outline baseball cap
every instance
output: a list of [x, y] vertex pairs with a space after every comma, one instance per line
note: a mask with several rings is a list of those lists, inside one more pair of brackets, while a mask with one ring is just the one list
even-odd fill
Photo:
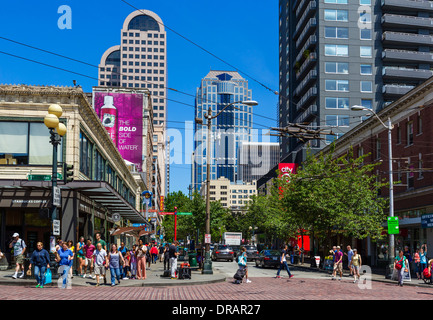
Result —
[[19, 237], [19, 234], [18, 233], [14, 233], [12, 237]]

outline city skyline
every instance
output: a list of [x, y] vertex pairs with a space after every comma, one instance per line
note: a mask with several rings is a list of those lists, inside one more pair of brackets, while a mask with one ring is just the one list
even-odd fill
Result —
[[[240, 3], [226, 3], [233, 10], [227, 11], [224, 5], [194, 1], [186, 6], [174, 1], [167, 1], [163, 3], [150, 3], [138, 8], [156, 12], [171, 30], [167, 30], [167, 86], [175, 90], [168, 90], [167, 113], [167, 130], [180, 131], [181, 136], [172, 137], [171, 142], [175, 143], [174, 139], [182, 139], [184, 144], [190, 129], [185, 123], [194, 119], [194, 96], [198, 81], [209, 69], [232, 69], [225, 62], [242, 70], [257, 81], [247, 77], [260, 105], [254, 112], [264, 117], [255, 117], [255, 128], [268, 128], [276, 124], [278, 96], [268, 88], [278, 90], [278, 17], [277, 2], [263, 6], [260, 1], [253, 1], [251, 7], [246, 8]], [[8, 3], [0, 15], [4, 38], [42, 49], [88, 63], [88, 65], [49, 54], [2, 39], [2, 51], [15, 55], [78, 73], [74, 74], [4, 54], [0, 56], [0, 83], [14, 84], [73, 86], [73, 80], [87, 92], [91, 92], [93, 86], [97, 86], [97, 68], [102, 55], [110, 46], [119, 44], [120, 29], [126, 17], [135, 10], [124, 3], [113, 1], [106, 2], [102, 7], [97, 4], [80, 1], [69, 3], [72, 18], [71, 29], [60, 29], [58, 23], [62, 22], [63, 12], [59, 12], [61, 4], [35, 4], [29, 1], [25, 1], [19, 4]], [[171, 150], [170, 158], [182, 158], [181, 163], [173, 162], [170, 169], [170, 191], [182, 190], [186, 194], [190, 183], [190, 155], [181, 150]], [[225, 61], [223, 62], [179, 36], [176, 32], [184, 36]], [[26, 24], [16, 24], [11, 17], [18, 15], [26, 20]], [[213, 24], [214, 19], [230, 21], [230, 24]], [[256, 34], [267, 34], [261, 39], [256, 38]], [[255, 21], [265, 21], [260, 26]], [[22, 11], [23, 6], [29, 10]]]

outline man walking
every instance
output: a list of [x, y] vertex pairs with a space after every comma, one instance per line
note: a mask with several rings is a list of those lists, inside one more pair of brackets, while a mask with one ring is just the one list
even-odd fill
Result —
[[178, 242], [176, 241], [169, 246], [169, 256], [171, 271], [171, 279], [175, 279], [176, 277], [177, 262], [177, 258], [179, 254], [177, 246], [178, 246]]
[[353, 276], [352, 259], [352, 258], [354, 254], [353, 250], [352, 250], [350, 245], [348, 245], [347, 248], [347, 253], [343, 253], [348, 257], [348, 268], [350, 271], [350, 275]]
[[337, 270], [340, 275], [340, 279], [338, 280], [342, 280], [343, 271], [342, 264], [342, 260], [343, 254], [341, 251], [341, 250], [340, 246], [337, 246], [337, 251], [334, 256], [335, 257], [334, 264], [334, 271], [332, 279], [333, 281], [334, 279], [335, 281]]
[[14, 258], [16, 265], [15, 272], [12, 278], [16, 279], [18, 275], [18, 273], [21, 269], [21, 276], [20, 274], [19, 278], [23, 278], [24, 276], [24, 260], [25, 256], [24, 256], [26, 249], [26, 245], [23, 239], [20, 239], [18, 233], [14, 233], [12, 237], [13, 237], [13, 241], [9, 244], [9, 248], [13, 248], [14, 254]]
[[284, 248], [282, 251], [282, 253], [280, 259], [280, 264], [279, 268], [277, 272], [276, 278], [281, 278], [280, 276], [280, 272], [283, 267], [288, 273], [290, 279], [291, 278], [294, 276], [290, 274], [291, 273], [287, 264], [287, 260], [286, 257], [289, 253], [288, 247], [286, 244]]

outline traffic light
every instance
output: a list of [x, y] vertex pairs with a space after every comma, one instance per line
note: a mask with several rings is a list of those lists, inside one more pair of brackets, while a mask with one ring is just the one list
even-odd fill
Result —
[[74, 171], [73, 172], [74, 167], [73, 165], [69, 165], [65, 163], [63, 163], [63, 175], [64, 183], [72, 182], [73, 181]]

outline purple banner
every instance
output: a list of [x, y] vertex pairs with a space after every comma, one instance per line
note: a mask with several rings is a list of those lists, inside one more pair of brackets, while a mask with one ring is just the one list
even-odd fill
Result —
[[124, 159], [136, 165], [139, 171], [142, 171], [142, 138], [143, 104], [144, 94], [130, 93], [100, 92], [94, 91], [93, 95], [94, 99], [93, 104], [94, 108], [100, 119], [123, 158]]

